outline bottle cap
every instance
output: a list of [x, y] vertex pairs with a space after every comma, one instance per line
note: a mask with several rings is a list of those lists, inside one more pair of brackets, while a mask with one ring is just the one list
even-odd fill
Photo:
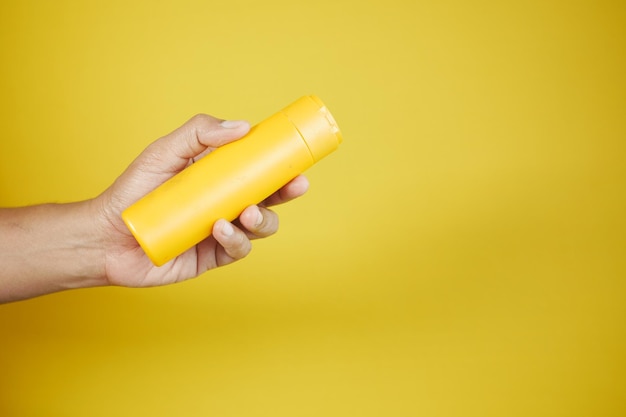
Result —
[[281, 111], [294, 125], [307, 145], [313, 157], [316, 162], [337, 149], [342, 140], [342, 136], [339, 128], [335, 120], [325, 105], [316, 95], [302, 97]]

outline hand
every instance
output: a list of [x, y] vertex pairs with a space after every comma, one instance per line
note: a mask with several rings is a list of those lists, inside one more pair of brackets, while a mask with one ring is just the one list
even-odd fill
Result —
[[222, 121], [207, 115], [197, 115], [175, 131], [148, 146], [116, 181], [111, 187], [93, 201], [97, 209], [96, 222], [98, 231], [103, 236], [104, 264], [103, 272], [107, 284], [136, 287], [162, 285], [182, 281], [196, 276], [210, 269], [225, 265], [244, 257], [250, 252], [252, 239], [268, 237], [278, 230], [278, 216], [266, 207], [286, 202], [303, 194], [308, 189], [308, 180], [300, 175], [257, 206], [249, 206], [234, 223], [222, 219], [215, 224], [212, 235], [197, 245], [161, 267], [155, 267], [145, 254], [122, 220], [121, 215], [123, 210], [195, 161], [219, 147], [244, 136], [249, 130], [249, 124], [244, 121]]

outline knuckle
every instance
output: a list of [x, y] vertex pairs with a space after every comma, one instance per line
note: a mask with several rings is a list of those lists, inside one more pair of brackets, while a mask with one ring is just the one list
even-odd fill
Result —
[[225, 246], [226, 252], [234, 259], [239, 259], [243, 258], [247, 256], [251, 250], [251, 242], [243, 232], [237, 230], [236, 234], [232, 238], [231, 242]]
[[268, 236], [274, 234], [278, 231], [279, 225], [279, 219], [276, 213], [272, 211], [268, 210], [263, 210], [263, 219], [261, 223], [258, 227], [258, 233], [264, 236]]
[[191, 123], [194, 124], [198, 125], [209, 124], [214, 120], [212, 117], [207, 114], [202, 113], [198, 113], [193, 116], [190, 120]]
[[242, 236], [239, 240], [235, 250], [233, 252], [234, 258], [239, 259], [245, 258], [251, 251], [252, 248], [251, 243], [245, 236]]
[[242, 253], [242, 258], [246, 257], [247, 256], [251, 253], [252, 249], [252, 245], [250, 241], [246, 239], [246, 243], [244, 249]]
[[214, 128], [218, 121], [217, 119], [207, 114], [199, 113], [190, 118], [189, 124], [195, 131], [200, 132], [205, 132]]

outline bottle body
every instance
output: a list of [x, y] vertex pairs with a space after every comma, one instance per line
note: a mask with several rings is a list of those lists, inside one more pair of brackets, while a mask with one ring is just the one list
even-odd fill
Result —
[[[336, 149], [341, 139], [337, 126], [323, 104], [315, 96], [306, 96], [252, 128], [245, 137], [215, 150], [166, 182], [124, 211], [123, 219], [143, 249], [154, 264], [160, 266], [210, 236], [214, 223], [221, 218], [231, 221], [237, 218], [246, 207], [260, 202], [311, 166], [320, 158]], [[316, 153], [316, 148], [323, 150]]]

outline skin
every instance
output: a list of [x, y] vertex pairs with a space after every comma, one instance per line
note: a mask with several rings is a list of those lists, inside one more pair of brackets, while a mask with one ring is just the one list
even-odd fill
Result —
[[222, 219], [215, 224], [212, 235], [197, 245], [161, 267], [155, 267], [147, 257], [121, 219], [121, 212], [133, 203], [189, 165], [217, 148], [242, 137], [249, 131], [250, 127], [246, 121], [223, 121], [207, 115], [197, 115], [178, 129], [150, 144], [131, 164], [108, 189], [94, 199], [66, 204], [48, 204], [26, 207], [0, 209], [0, 302], [16, 301], [64, 290], [109, 285], [133, 287], [145, 287], [170, 284], [195, 277], [208, 270], [229, 264], [245, 257], [251, 251], [251, 240], [270, 236], [278, 230], [278, 216], [267, 207], [286, 202], [304, 194], [308, 188], [308, 182], [304, 176], [297, 177], [260, 204], [248, 207], [232, 224]]

